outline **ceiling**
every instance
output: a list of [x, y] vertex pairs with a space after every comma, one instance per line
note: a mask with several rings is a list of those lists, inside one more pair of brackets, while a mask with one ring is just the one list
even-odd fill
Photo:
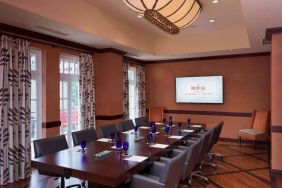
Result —
[[[32, 0], [0, 0], [0, 22], [11, 25], [57, 37], [79, 43], [98, 48], [115, 48], [127, 52], [128, 56], [143, 60], [155, 60], [210, 56], [270, 51], [271, 46], [262, 44], [266, 28], [281, 27], [282, 23], [282, 2], [281, 0], [220, 0], [220, 4], [212, 4], [210, 0], [200, 0], [203, 9], [197, 20], [189, 27], [180, 31], [179, 35], [170, 35], [147, 22], [144, 18], [140, 18], [124, 4], [122, 0], [75, 0], [70, 2], [69, 0], [40, 0], [36, 1]], [[215, 19], [214, 23], [209, 22], [210, 19]]]

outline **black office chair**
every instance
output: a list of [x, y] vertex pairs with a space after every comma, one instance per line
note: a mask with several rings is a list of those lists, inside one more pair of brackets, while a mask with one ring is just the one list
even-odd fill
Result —
[[196, 162], [196, 167], [197, 165], [198, 169], [192, 172], [191, 177], [193, 177], [195, 176], [200, 178], [206, 182], [207, 183], [209, 183], [209, 181], [207, 177], [203, 175], [201, 170], [202, 168], [203, 162], [204, 164], [205, 156], [208, 154], [209, 150], [209, 143], [211, 139], [212, 131], [213, 130], [208, 130], [205, 134], [201, 136], [196, 140], [192, 140], [188, 142], [187, 141], [187, 146], [191, 146], [193, 144], [198, 141], [198, 139], [202, 139], [202, 142], [200, 152]]
[[189, 185], [192, 186], [192, 173], [196, 165], [197, 160], [200, 153], [200, 151], [203, 139], [200, 139], [188, 147], [186, 146], [179, 146], [176, 148], [186, 150], [188, 151], [187, 154], [186, 160], [182, 168], [183, 168], [182, 177], [182, 181], [185, 182], [189, 181], [188, 182]]
[[72, 132], [73, 143], [75, 147], [76, 146], [80, 145], [81, 141], [86, 140], [84, 141], [89, 142], [97, 140], [96, 131], [94, 128], [89, 128], [91, 129], [86, 129], [74, 132]]
[[120, 122], [120, 131], [123, 132], [131, 130], [134, 128], [134, 124], [132, 120], [128, 120]]
[[117, 131], [116, 128], [115, 124], [108, 124], [110, 125], [106, 125], [100, 126], [99, 130], [100, 136], [100, 138], [109, 138], [112, 132], [116, 132]]
[[149, 126], [149, 123], [146, 117], [138, 117], [140, 118], [135, 118], [135, 124], [137, 127], [144, 126]]
[[[213, 145], [217, 144], [218, 140], [219, 140], [220, 136], [224, 123], [225, 122], [220, 122], [216, 128], [217, 136], [216, 134], [216, 139], [214, 141]], [[210, 156], [212, 159], [217, 158], [218, 158], [222, 161], [224, 157], [222, 154], [219, 154], [212, 151], [210, 151]]]
[[[66, 140], [65, 135], [61, 135], [59, 136], [58, 136], [47, 138], [36, 140], [33, 141], [34, 148], [35, 158], [42, 157], [42, 156], [58, 152], [63, 150], [68, 149], [68, 145]], [[64, 188], [65, 186], [65, 178], [68, 179], [71, 177], [67, 177], [53, 173], [42, 171], [39, 170], [39, 174], [49, 176], [56, 177], [55, 179], [61, 178], [60, 179], [61, 181], [60, 186], [56, 186], [59, 187]], [[82, 186], [79, 184], [75, 184], [73, 185], [67, 186], [66, 188], [76, 187], [80, 188]]]
[[153, 162], [153, 164], [146, 168], [141, 172], [137, 174], [134, 175], [130, 184], [130, 188], [176, 188], [178, 187], [182, 172], [182, 167], [187, 155], [187, 151], [183, 150], [175, 149], [173, 149], [169, 155], [168, 157], [161, 157], [160, 161]]

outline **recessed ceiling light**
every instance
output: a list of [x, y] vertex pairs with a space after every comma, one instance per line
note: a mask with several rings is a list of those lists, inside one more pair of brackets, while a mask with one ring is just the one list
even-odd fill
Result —
[[210, 19], [209, 21], [210, 23], [214, 23], [216, 21], [214, 19]]
[[212, 3], [215, 4], [219, 3], [219, 0], [212, 0]]
[[138, 14], [137, 16], [138, 18], [142, 18], [143, 16], [143, 14]]

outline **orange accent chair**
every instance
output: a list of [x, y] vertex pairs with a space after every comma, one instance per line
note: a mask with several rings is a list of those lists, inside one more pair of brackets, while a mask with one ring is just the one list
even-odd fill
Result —
[[162, 107], [149, 107], [149, 122], [153, 122], [151, 121], [158, 122], [163, 122], [164, 112], [164, 108]]
[[256, 149], [256, 141], [267, 141], [269, 140], [270, 122], [270, 112], [268, 111], [254, 111], [254, 113], [252, 115], [252, 128], [250, 129], [243, 129], [239, 130], [239, 141], [241, 146], [241, 143], [242, 139], [251, 140], [255, 141], [254, 142], [254, 146]]

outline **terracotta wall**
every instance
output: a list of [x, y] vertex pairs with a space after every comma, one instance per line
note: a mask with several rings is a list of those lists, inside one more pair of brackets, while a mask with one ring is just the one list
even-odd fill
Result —
[[[52, 45], [46, 45], [41, 43], [31, 42], [31, 47], [39, 49], [42, 51], [42, 100], [43, 104], [42, 109], [42, 119], [43, 123], [60, 121], [59, 107], [59, 83], [60, 79], [59, 66], [59, 60], [60, 54], [80, 55], [77, 51], [75, 51], [63, 48], [51, 46]], [[48, 137], [61, 134], [59, 127], [55, 127], [51, 128], [42, 128], [43, 133], [42, 136], [44, 137]]]
[[[95, 54], [94, 60], [95, 88], [96, 112], [96, 116], [101, 116], [101, 115], [109, 117], [116, 115], [119, 115], [123, 113], [122, 103], [123, 99], [122, 92], [122, 56], [118, 54], [110, 53], [102, 53], [98, 54]], [[96, 120], [96, 129], [98, 130], [100, 126], [112, 123], [118, 123], [122, 119], [111, 120], [107, 120]]]
[[[207, 60], [183, 62], [177, 62], [146, 65], [146, 97], [147, 107], [152, 106], [162, 106], [166, 109], [175, 110], [213, 111], [226, 112], [245, 112], [252, 113], [254, 109], [270, 110], [270, 56], [258, 56], [256, 57], [249, 57], [222, 59]], [[224, 79], [224, 104], [176, 104], [175, 87], [175, 78], [185, 76], [207, 76], [209, 75], [223, 75]], [[238, 138], [238, 130], [244, 128], [250, 128], [251, 124], [251, 118], [247, 117], [217, 116], [205, 115], [189, 115], [192, 119], [192, 122], [203, 122], [211, 124], [223, 120], [225, 124], [223, 130], [221, 137], [232, 138]], [[186, 121], [188, 115], [174, 114], [172, 115], [175, 120]], [[170, 114], [166, 114], [164, 115], [169, 116]]]
[[281, 107], [282, 105], [282, 83], [281, 85], [282, 79], [282, 67], [281, 63], [282, 57], [282, 34], [272, 35], [272, 44], [271, 67], [271, 107], [272, 111], [271, 118], [271, 124], [276, 127], [276, 130], [272, 130], [272, 156], [271, 160], [272, 176], [276, 178], [276, 185], [273, 187], [282, 187], [282, 163], [281, 159], [282, 153], [281, 149], [282, 139], [282, 115], [281, 117], [282, 111]]

